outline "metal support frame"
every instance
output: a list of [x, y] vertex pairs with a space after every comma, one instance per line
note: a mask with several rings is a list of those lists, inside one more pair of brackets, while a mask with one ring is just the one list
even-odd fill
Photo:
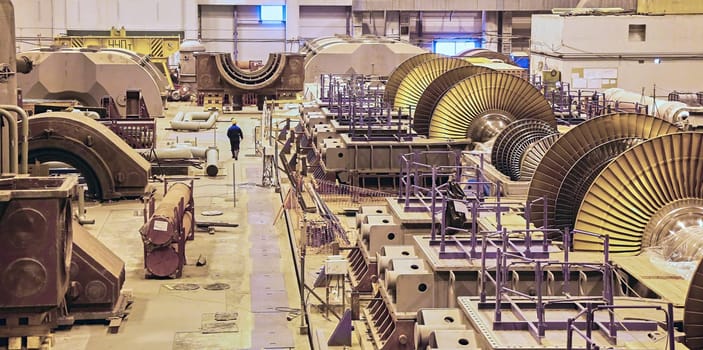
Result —
[[[589, 302], [584, 309], [583, 309], [573, 317], [567, 320], [567, 340], [566, 349], [573, 349], [574, 333], [586, 341], [586, 350], [597, 350], [610, 348], [610, 346], [599, 346], [593, 338], [592, 331], [598, 323], [595, 320], [595, 313], [599, 311], [606, 311], [611, 316], [616, 309], [651, 309], [657, 311], [661, 311], [665, 314], [667, 338], [667, 349], [675, 349], [674, 324], [673, 307], [673, 303], [668, 303], [665, 310], [662, 306], [626, 306], [604, 305], [595, 305]], [[610, 341], [611, 344], [615, 344], [616, 338], [615, 330], [599, 328], [606, 336]], [[586, 323], [581, 328], [575, 320], [585, 315], [586, 319]], [[585, 327], [585, 331], [580, 330]]]
[[[442, 209], [437, 203], [437, 198], [443, 198], [441, 191], [445, 189], [447, 185], [446, 181], [440, 181], [439, 177], [451, 178], [460, 185], [466, 185], [477, 186], [480, 190], [487, 186], [495, 186], [491, 183], [484, 180], [482, 165], [478, 167], [472, 166], [465, 166], [461, 164], [461, 159], [464, 154], [468, 154], [472, 152], [460, 151], [424, 151], [405, 154], [401, 157], [401, 172], [398, 201], [403, 204], [403, 209], [408, 212], [430, 212], [435, 213]], [[445, 156], [454, 160], [454, 165], [446, 166], [439, 166], [422, 163], [419, 159], [426, 156]], [[480, 201], [484, 199], [484, 194], [482, 190], [473, 192], [475, 199]], [[430, 187], [424, 186], [428, 177], [430, 182]], [[433, 233], [435, 224], [433, 217]]]
[[[410, 124], [403, 124], [402, 119], [407, 119], [412, 114], [412, 110], [408, 107], [408, 113], [404, 114], [400, 108], [394, 118], [393, 112], [387, 102], [383, 100], [383, 93], [378, 89], [372, 89], [370, 84], [372, 78], [364, 75], [346, 74], [323, 74], [320, 78], [321, 93], [320, 100], [330, 111], [340, 125], [350, 127], [351, 141], [404, 141], [411, 140], [414, 135]], [[383, 127], [380, 131], [378, 127]], [[388, 132], [393, 132], [389, 136]]]
[[[488, 271], [485, 256], [481, 261], [481, 277], [480, 308], [493, 308], [493, 329], [498, 330], [527, 330], [540, 345], [547, 330], [563, 330], [574, 331], [592, 341], [591, 330], [598, 329], [614, 345], [617, 341], [617, 332], [622, 329], [644, 331], [655, 331], [659, 325], [653, 321], [629, 320], [621, 321], [616, 319], [613, 310], [620, 308], [652, 308], [648, 306], [631, 305], [627, 306], [614, 306], [613, 267], [610, 263], [608, 245], [609, 237], [582, 231], [570, 231], [566, 229], [564, 233], [565, 248], [563, 261], [557, 261], [544, 258], [533, 258], [507, 251], [509, 247], [509, 240], [504, 240], [503, 246], [497, 248], [495, 260], [495, 279]], [[545, 298], [542, 285], [546, 270], [550, 266], [558, 266], [563, 270], [565, 279], [562, 283], [567, 286], [569, 282], [568, 277], [572, 269], [599, 271], [603, 276], [603, 290], [600, 296], [590, 296]], [[605, 247], [603, 263], [570, 262], [567, 257], [574, 234], [585, 235], [602, 239]], [[533, 296], [511, 288], [508, 277], [516, 265], [532, 266], [534, 270], [536, 291]], [[546, 311], [554, 308], [574, 310], [576, 314], [566, 322], [562, 320], [547, 320]], [[486, 283], [492, 283], [496, 290], [496, 298], [489, 301], [486, 296]], [[596, 320], [593, 316], [594, 310], [609, 310], [607, 320]], [[502, 316], [506, 309], [512, 313], [516, 321], [505, 321]], [[529, 318], [524, 309], [534, 309], [536, 318]], [[483, 247], [486, 248], [488, 240], [483, 240]], [[586, 321], [576, 321], [585, 315]], [[580, 329], [586, 329], [584, 334]]]
[[624, 113], [629, 113], [648, 114], [648, 106], [645, 104], [605, 100], [605, 94], [596, 90], [580, 89], [572, 90], [569, 82], [559, 82], [553, 90], [549, 84], [545, 84], [534, 74], [530, 82], [541, 91], [545, 97], [549, 100], [555, 115], [567, 119], [584, 115], [589, 119], [601, 115], [619, 112]]

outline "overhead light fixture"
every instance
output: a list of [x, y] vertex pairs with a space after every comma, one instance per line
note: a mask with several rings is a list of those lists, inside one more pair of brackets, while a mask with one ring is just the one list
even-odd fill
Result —
[[661, 58], [654, 58], [653, 62], [655, 63], [653, 64], [660, 64], [662, 62]]

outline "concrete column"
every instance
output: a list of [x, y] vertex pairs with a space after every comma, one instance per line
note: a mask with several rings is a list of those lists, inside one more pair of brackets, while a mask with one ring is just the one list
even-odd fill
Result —
[[502, 28], [501, 39], [502, 47], [500, 48], [502, 53], [509, 54], [512, 52], [512, 12], [508, 11], [504, 11], [502, 14]]
[[491, 50], [498, 51], [498, 12], [494, 11], [482, 11], [482, 47]]
[[363, 25], [364, 13], [362, 12], [353, 12], [352, 15], [351, 22], [352, 20], [351, 36], [354, 37], [361, 37], [363, 33]]
[[52, 0], [53, 23], [52, 24], [52, 38], [67, 31], [67, 0]]
[[185, 39], [198, 39], [198, 7], [197, 0], [181, 0], [182, 10], [182, 22], [184, 34]]
[[400, 38], [400, 11], [384, 11], [385, 29], [385, 36], [393, 38]]
[[299, 0], [286, 0], [285, 9], [286, 13], [285, 14], [286, 21], [285, 26], [285, 44], [284, 51], [295, 52], [299, 51], [299, 46], [298, 42], [300, 38], [299, 30], [300, 22], [300, 17]]

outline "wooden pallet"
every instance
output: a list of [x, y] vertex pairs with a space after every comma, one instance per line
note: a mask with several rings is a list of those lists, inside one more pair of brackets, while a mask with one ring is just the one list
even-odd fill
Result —
[[220, 92], [206, 92], [204, 98], [203, 107], [205, 110], [209, 110], [213, 109], [219, 111], [222, 107], [224, 98], [224, 94]]
[[53, 349], [54, 342], [54, 338], [52, 334], [45, 334], [47, 335], [29, 336], [24, 336], [10, 337], [6, 338], [8, 346], [7, 347], [8, 350], [21, 350], [25, 349], [30, 350], [49, 350]]

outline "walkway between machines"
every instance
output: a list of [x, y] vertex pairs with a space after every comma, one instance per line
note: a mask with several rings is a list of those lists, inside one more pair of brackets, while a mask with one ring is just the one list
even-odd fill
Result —
[[[281, 263], [291, 256], [290, 249], [286, 249], [282, 252], [280, 248], [281, 239], [274, 226], [274, 217], [280, 206], [280, 200], [278, 196], [272, 189], [260, 187], [256, 185], [261, 182], [262, 171], [261, 167], [246, 167], [244, 176], [246, 183], [237, 185], [237, 190], [247, 193], [247, 219], [250, 234], [249, 239], [251, 243], [250, 256], [252, 269], [250, 277], [251, 295], [251, 311], [253, 315], [254, 327], [252, 334], [252, 349], [275, 348], [295, 348], [295, 341], [287, 319], [289, 308], [289, 297], [286, 287], [284, 273], [290, 272], [290, 267], [284, 271]], [[296, 278], [294, 273], [289, 278]]]

